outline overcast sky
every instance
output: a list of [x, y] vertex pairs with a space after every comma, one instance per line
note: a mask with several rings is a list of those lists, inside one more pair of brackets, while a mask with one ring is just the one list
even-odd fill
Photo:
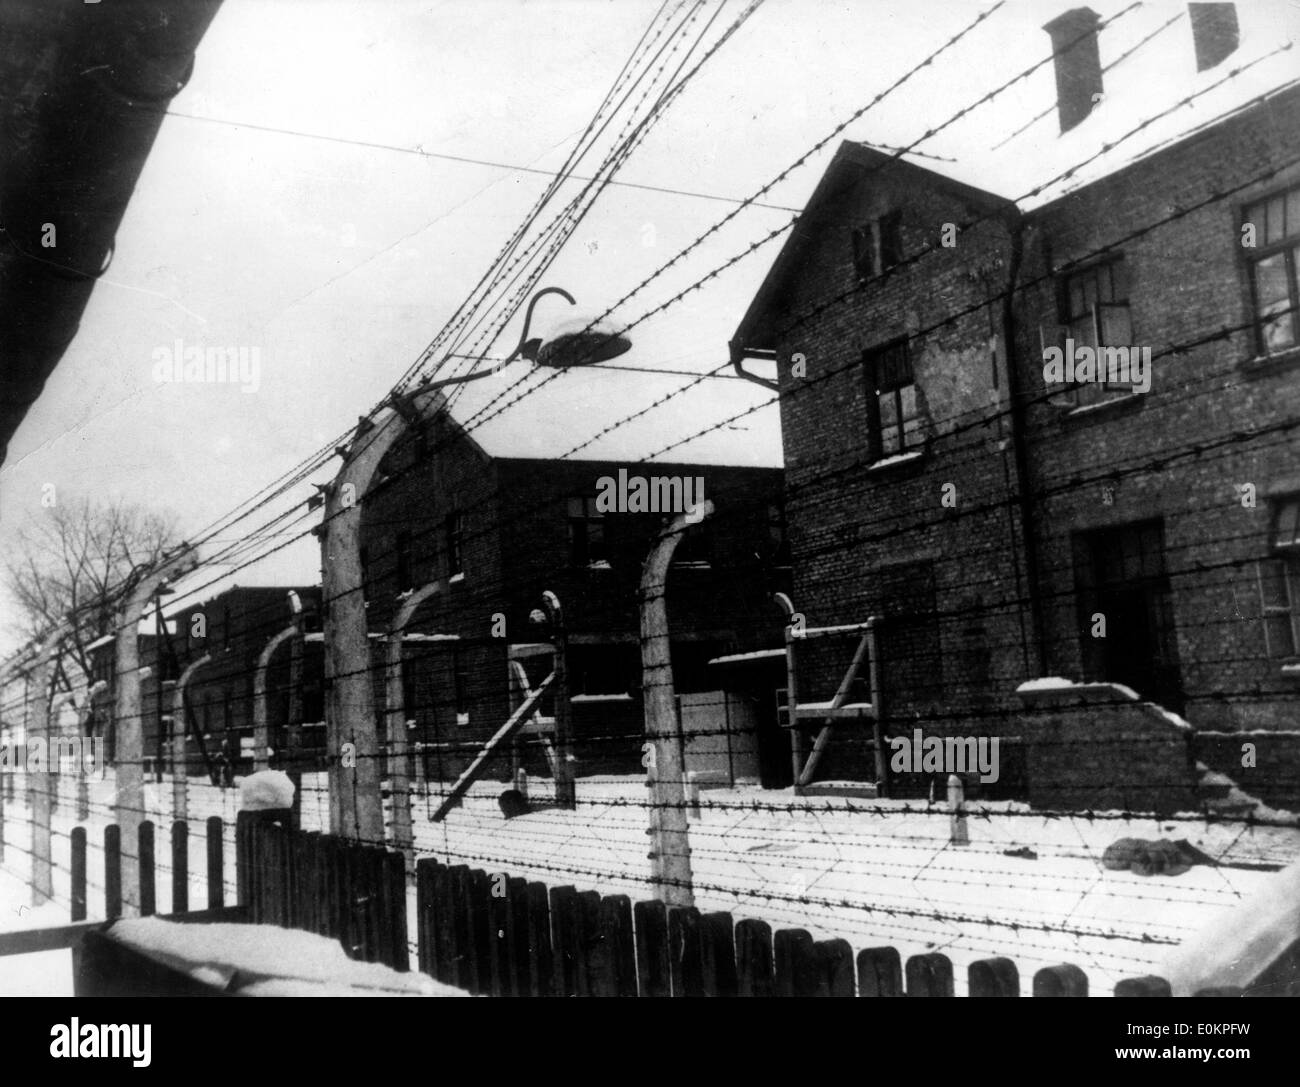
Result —
[[[55, 483], [60, 497], [111, 496], [176, 512], [185, 533], [195, 532], [330, 441], [380, 398], [431, 340], [541, 192], [547, 176], [511, 167], [557, 168], [585, 126], [658, 6], [658, 1], [536, 0], [226, 0], [200, 48], [193, 80], [172, 104], [119, 233], [114, 262], [94, 292], [80, 332], [17, 435], [0, 476], [0, 548], [27, 518], [41, 516], [41, 485]], [[544, 281], [568, 288], [586, 312], [599, 312], [776, 174], [993, 2], [768, 0], [687, 87], [618, 175], [621, 181], [689, 191], [693, 196], [608, 187]], [[1062, 140], [1053, 113], [995, 154], [991, 146], [1054, 102], [1050, 65], [918, 148], [940, 158], [915, 160], [1012, 198], [1161, 108], [1226, 73], [1195, 74], [1186, 15], [1108, 76], [1104, 111]], [[1071, 5], [1058, 0], [1010, 2], [935, 64], [848, 129], [844, 137], [895, 146], [909, 142], [1051, 51], [1041, 25]], [[635, 347], [618, 363], [702, 372], [725, 362], [727, 341], [783, 240], [784, 234], [634, 332]], [[629, 321], [783, 223], [808, 198], [839, 138], [780, 185], [728, 227], [617, 314]], [[603, 425], [596, 405], [621, 416], [674, 387], [676, 379], [631, 374], [602, 380], [597, 393], [577, 374], [553, 382], [546, 398], [510, 409], [509, 426], [561, 426], [576, 443]], [[759, 390], [740, 381], [711, 380], [583, 456], [643, 458], [695, 421], [762, 398]], [[157, 383], [152, 374], [156, 351], [176, 342], [258, 348], [259, 388]], [[1284, 0], [1241, 3], [1244, 61], [1300, 34], [1300, 4]], [[1294, 52], [1260, 67], [1172, 119], [1183, 127], [1210, 119], [1229, 95], [1250, 96], [1298, 74]], [[234, 575], [242, 584], [314, 580], [320, 563], [309, 535], [264, 565]], [[1148, 2], [1103, 34], [1104, 65], [1186, 6]], [[752, 463], [780, 462], [776, 411], [765, 411], [731, 436]], [[723, 27], [742, 7], [732, 0], [715, 26]], [[432, 154], [479, 159], [505, 166], [458, 163]], [[1095, 3], [1104, 18], [1126, 4]], [[16, 645], [5, 629], [0, 652]]]

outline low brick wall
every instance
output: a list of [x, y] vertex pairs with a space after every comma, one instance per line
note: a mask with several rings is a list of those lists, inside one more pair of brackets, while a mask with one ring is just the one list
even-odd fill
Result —
[[[1275, 808], [1300, 812], [1300, 731], [1275, 731], [1253, 730], [1240, 732], [1199, 731], [1194, 735], [1193, 746], [1196, 757], [1211, 769], [1229, 777], [1246, 793]], [[1244, 745], [1253, 745], [1253, 751]]]
[[1035, 808], [1149, 811], [1165, 814], [1199, 809], [1192, 728], [1152, 703], [1131, 700], [1115, 688], [1103, 689], [1103, 685], [1075, 685], [1022, 695], [1027, 704], [1015, 729], [1024, 740], [1028, 801]]

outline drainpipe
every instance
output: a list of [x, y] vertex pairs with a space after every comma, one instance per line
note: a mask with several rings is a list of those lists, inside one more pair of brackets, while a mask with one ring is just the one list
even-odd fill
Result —
[[1047, 674], [1047, 663], [1039, 572], [1038, 546], [1033, 526], [1033, 514], [1026, 434], [1026, 413], [1023, 390], [1028, 386], [1021, 376], [1017, 354], [1015, 293], [1023, 259], [1025, 227], [1023, 217], [1017, 213], [1009, 229], [1011, 248], [1006, 292], [1003, 297], [1003, 332], [1007, 361], [1009, 414], [1017, 480], [1017, 495], [1026, 572], [1026, 582], [1036, 663], [1039, 677]]

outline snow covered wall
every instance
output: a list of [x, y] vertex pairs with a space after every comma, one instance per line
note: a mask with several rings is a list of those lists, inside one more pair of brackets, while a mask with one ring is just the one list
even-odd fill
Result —
[[1169, 955], [1164, 973], [1175, 996], [1189, 996], [1202, 989], [1230, 986], [1247, 988], [1258, 982], [1272, 990], [1266, 995], [1297, 995], [1300, 991], [1297, 943], [1300, 939], [1300, 861], [1290, 865], [1253, 894], [1221, 912], [1198, 933], [1188, 939]]

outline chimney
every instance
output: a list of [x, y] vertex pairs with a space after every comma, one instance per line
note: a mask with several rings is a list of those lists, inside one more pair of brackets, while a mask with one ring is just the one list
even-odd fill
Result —
[[1213, 68], [1234, 52], [1239, 46], [1239, 27], [1234, 3], [1190, 3], [1188, 7], [1193, 37], [1198, 72]]
[[1102, 93], [1102, 80], [1097, 31], [1100, 16], [1089, 8], [1083, 7], [1065, 11], [1042, 28], [1052, 37], [1060, 128], [1063, 133], [1074, 127], [1089, 115], [1095, 104], [1094, 98]]

